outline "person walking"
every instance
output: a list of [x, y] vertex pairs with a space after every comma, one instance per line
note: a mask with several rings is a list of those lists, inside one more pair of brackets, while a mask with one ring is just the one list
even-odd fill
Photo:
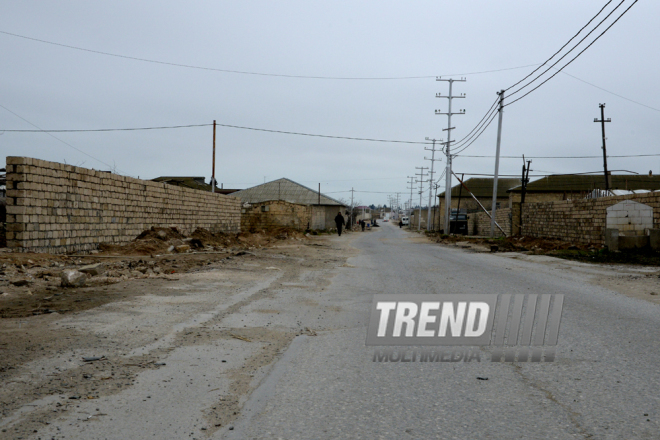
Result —
[[360, 223], [362, 231], [364, 231], [365, 230], [366, 222], [363, 220], [361, 220]]
[[341, 236], [342, 230], [343, 225], [345, 224], [345, 220], [342, 214], [341, 215], [341, 211], [339, 211], [339, 212], [335, 218], [336, 228], [337, 226], [338, 235]]
[[400, 220], [399, 223], [399, 227], [402, 228], [403, 224], [402, 220]]

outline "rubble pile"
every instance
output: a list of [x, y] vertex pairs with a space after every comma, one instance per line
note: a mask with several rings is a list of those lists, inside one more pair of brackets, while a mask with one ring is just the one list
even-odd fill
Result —
[[233, 234], [213, 233], [204, 229], [197, 229], [189, 236], [184, 235], [176, 227], [164, 228], [153, 227], [139, 234], [131, 243], [123, 245], [101, 244], [98, 251], [85, 255], [61, 255], [0, 252], [0, 318], [29, 316], [56, 312], [60, 313], [88, 308], [107, 302], [99, 292], [111, 285], [134, 279], [171, 279], [179, 274], [206, 268], [215, 263], [229, 262], [238, 257], [255, 256], [252, 251], [288, 240], [302, 241], [307, 239], [302, 233], [286, 229], [250, 234]]

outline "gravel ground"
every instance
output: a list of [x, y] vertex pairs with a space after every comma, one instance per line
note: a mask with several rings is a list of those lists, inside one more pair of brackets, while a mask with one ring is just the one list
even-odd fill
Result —
[[[155, 279], [128, 280], [108, 287], [117, 292], [117, 300], [78, 312], [0, 320], [0, 350], [9, 351], [20, 341], [23, 356], [2, 371], [0, 438], [135, 439], [455, 439], [478, 438], [507, 439], [660, 439], [660, 389], [658, 333], [660, 326], [658, 295], [658, 268], [595, 265], [520, 253], [491, 253], [476, 249], [432, 243], [424, 237], [386, 224], [374, 231], [311, 239], [305, 242], [285, 241], [273, 248], [202, 267], [194, 273], [177, 274], [175, 280]], [[552, 363], [372, 363], [375, 348], [364, 346], [371, 298], [376, 293], [562, 293], [566, 296], [556, 360]], [[88, 356], [103, 357], [90, 363], [82, 360]]]

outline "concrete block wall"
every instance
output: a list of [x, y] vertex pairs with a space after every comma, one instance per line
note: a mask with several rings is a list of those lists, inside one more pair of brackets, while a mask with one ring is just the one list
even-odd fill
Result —
[[620, 235], [644, 235], [647, 229], [653, 229], [653, 207], [631, 200], [626, 200], [606, 208], [606, 228], [618, 229]]
[[627, 200], [632, 200], [650, 206], [653, 211], [653, 228], [660, 228], [660, 193], [637, 194], [589, 199], [572, 200], [540, 203], [523, 203], [521, 216], [522, 220], [521, 234], [526, 236], [557, 239], [579, 243], [585, 243], [604, 244], [607, 221], [607, 208]]
[[[468, 221], [468, 228], [470, 228], [470, 221], [474, 217], [472, 225], [473, 229], [472, 230], [468, 229], [470, 234], [473, 230], [475, 235], [486, 236], [490, 236], [490, 229], [491, 219], [483, 210], [482, 212], [470, 214], [470, 218]], [[497, 209], [495, 217], [496, 221], [505, 232], [507, 236], [511, 236], [511, 208], [504, 208], [500, 209]], [[503, 236], [502, 232], [495, 225], [495, 237], [499, 237]]]
[[[295, 204], [279, 200], [274, 200], [251, 205], [242, 209], [241, 224], [241, 229], [248, 232], [255, 232], [283, 227], [289, 227], [301, 231], [307, 229], [308, 225], [313, 226], [313, 211], [312, 206], [306, 205]], [[320, 215], [324, 215], [324, 211], [317, 210]]]
[[63, 164], [24, 157], [7, 157], [7, 246], [22, 252], [60, 253], [88, 251], [98, 248], [99, 243], [121, 244], [129, 242], [143, 231], [153, 226], [165, 227], [176, 226], [183, 232], [190, 232], [199, 227], [215, 232], [240, 233], [240, 199], [234, 197], [149, 181]]

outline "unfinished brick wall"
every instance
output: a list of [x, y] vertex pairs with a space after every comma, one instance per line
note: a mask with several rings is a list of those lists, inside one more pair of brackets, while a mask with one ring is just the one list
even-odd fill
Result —
[[538, 203], [526, 203], [522, 205], [522, 216], [521, 235], [544, 238], [552, 238], [579, 243], [586, 243], [603, 244], [607, 216], [606, 212], [607, 208], [625, 200], [631, 200], [648, 205], [653, 209], [653, 228], [660, 228], [660, 193], [652, 193], [607, 197], [595, 199], [585, 199]]
[[[279, 200], [274, 200], [251, 205], [242, 209], [241, 224], [241, 229], [250, 232], [255, 232], [263, 230], [270, 230], [283, 227], [289, 227], [298, 230], [305, 230], [308, 226], [312, 226], [313, 207], [308, 205], [295, 204]], [[322, 215], [324, 211], [316, 210]]]
[[166, 227], [174, 225], [184, 232], [190, 232], [199, 227], [216, 232], [240, 232], [240, 199], [234, 197], [149, 181], [52, 162], [23, 157], [7, 157], [7, 246], [19, 251], [55, 253], [89, 251], [97, 248], [100, 243], [126, 243], [134, 239], [138, 234], [152, 226]]

